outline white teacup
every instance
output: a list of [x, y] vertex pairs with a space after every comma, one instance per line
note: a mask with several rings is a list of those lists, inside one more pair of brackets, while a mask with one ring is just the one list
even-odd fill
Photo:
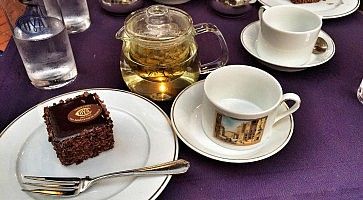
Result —
[[[218, 69], [209, 74], [204, 83], [204, 94], [202, 106], [202, 126], [206, 135], [214, 142], [226, 148], [238, 150], [244, 150], [254, 148], [266, 141], [269, 137], [273, 137], [271, 133], [273, 125], [279, 120], [289, 115], [297, 110], [300, 105], [300, 100], [299, 96], [293, 93], [289, 93], [283, 94], [282, 89], [278, 81], [271, 75], [264, 71], [257, 68], [243, 65], [230, 65]], [[287, 100], [291, 100], [295, 103], [288, 109], [281, 113], [277, 112], [279, 106]]]
[[318, 15], [306, 9], [292, 5], [282, 5], [273, 7], [261, 6], [259, 11], [260, 25], [260, 32], [259, 32], [256, 46], [257, 52], [261, 58], [268, 62], [275, 64], [293, 66], [293, 65], [298, 66], [307, 62], [311, 56], [317, 38], [322, 26], [322, 18]]

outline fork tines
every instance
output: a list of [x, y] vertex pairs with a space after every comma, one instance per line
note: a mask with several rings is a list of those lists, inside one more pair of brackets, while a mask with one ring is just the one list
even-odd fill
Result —
[[71, 181], [78, 182], [80, 181], [80, 178], [76, 177], [49, 177], [33, 176], [24, 176], [25, 179], [33, 180], [38, 181], [56, 182], [67, 182]]
[[32, 180], [29, 182], [23, 182], [23, 185], [30, 186], [29, 188], [23, 188], [22, 191], [42, 194], [46, 195], [67, 196], [74, 195], [77, 190], [79, 187], [80, 181], [81, 179], [77, 177], [48, 177], [28, 176], [24, 176], [24, 179]]
[[29, 182], [25, 182], [22, 184], [36, 187], [51, 188], [55, 188], [76, 189], [78, 188], [79, 183], [66, 183], [68, 182], [62, 183], [48, 183], [50, 184], [45, 183]]
[[57, 189], [52, 190], [50, 189], [22, 189], [22, 191], [27, 192], [35, 193], [45, 195], [63, 196], [75, 196], [76, 194], [76, 189], [67, 190]]

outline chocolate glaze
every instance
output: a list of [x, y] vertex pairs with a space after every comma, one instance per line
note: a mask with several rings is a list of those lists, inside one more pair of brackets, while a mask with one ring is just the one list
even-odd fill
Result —
[[52, 126], [55, 128], [54, 137], [55, 140], [71, 136], [78, 133], [84, 129], [90, 129], [95, 126], [99, 125], [106, 124], [107, 120], [106, 114], [103, 109], [102, 113], [92, 120], [86, 122], [80, 123], [75, 123], [68, 120], [68, 114], [74, 109], [83, 105], [92, 104], [97, 104], [101, 106], [101, 101], [100, 103], [92, 93], [87, 95], [83, 95], [70, 101], [65, 101], [67, 102], [57, 104], [49, 108], [49, 118], [50, 116]]

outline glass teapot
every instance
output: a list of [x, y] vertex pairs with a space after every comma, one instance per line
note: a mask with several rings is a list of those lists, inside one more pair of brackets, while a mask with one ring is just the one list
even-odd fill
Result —
[[[115, 37], [123, 41], [120, 65], [123, 79], [131, 91], [142, 95], [156, 101], [163, 101], [172, 99], [182, 90], [198, 80], [200, 74], [208, 73], [213, 70], [226, 64], [228, 60], [228, 49], [226, 43], [222, 34], [214, 24], [205, 23], [194, 25], [191, 17], [185, 12], [179, 9], [162, 5], [153, 5], [144, 9], [132, 13], [126, 18], [124, 26], [117, 32]], [[205, 64], [201, 64], [197, 54], [198, 48], [194, 36], [206, 32], [214, 33], [217, 37], [222, 50], [220, 57], [213, 61]]]

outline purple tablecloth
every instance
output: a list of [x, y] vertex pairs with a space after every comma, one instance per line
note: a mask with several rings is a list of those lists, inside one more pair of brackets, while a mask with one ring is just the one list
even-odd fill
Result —
[[[256, 61], [243, 47], [240, 42], [240, 33], [245, 26], [257, 19], [258, 3], [241, 18], [225, 18], [218, 15], [206, 5], [206, 1], [193, 0], [188, 3], [176, 6], [187, 11], [193, 18], [195, 23], [208, 22], [218, 25], [226, 39], [230, 54], [229, 64], [244, 64], [254, 66], [269, 72], [279, 80], [285, 92], [294, 92], [300, 95], [302, 101], [301, 108], [294, 114], [295, 126], [293, 135], [286, 147], [277, 154], [265, 160], [247, 164], [233, 164], [216, 161], [205, 157], [190, 149], [180, 141], [180, 150], [179, 157], [191, 161], [191, 167], [187, 174], [173, 177], [159, 198], [164, 199], [305, 199], [363, 199], [363, 107], [356, 98], [356, 90], [363, 76], [363, 15], [357, 12], [345, 17], [323, 21], [323, 30], [332, 37], [336, 45], [336, 53], [330, 61], [322, 65], [301, 72], [289, 73], [272, 70]], [[50, 91], [37, 90], [30, 83], [18, 53], [12, 41], [0, 60], [0, 131], [20, 114], [40, 102], [57, 95], [71, 91], [93, 87], [128, 89], [120, 77], [119, 60], [122, 43], [114, 38], [114, 34], [123, 24], [125, 16], [111, 16], [101, 9], [96, 1], [89, 1], [92, 23], [91, 27], [85, 32], [70, 36], [79, 74], [75, 82], [61, 89]], [[211, 44], [202, 36], [198, 36], [201, 59], [205, 61], [210, 60], [215, 53], [211, 52], [214, 48], [208, 48]], [[169, 115], [171, 102], [158, 103]]]

